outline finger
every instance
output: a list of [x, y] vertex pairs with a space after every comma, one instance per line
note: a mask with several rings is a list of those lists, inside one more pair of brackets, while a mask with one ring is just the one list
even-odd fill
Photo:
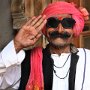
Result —
[[43, 16], [39, 15], [38, 17], [31, 22], [31, 26], [32, 26]]
[[41, 36], [41, 34], [38, 34], [34, 39], [30, 39], [30, 43], [34, 44], [38, 41]]
[[35, 43], [38, 39], [39, 41], [39, 39], [42, 35], [43, 34], [38, 34], [33, 40]]
[[37, 27], [37, 31], [38, 33], [43, 29], [46, 24], [47, 20], [45, 19], [41, 24], [41, 25]]
[[30, 39], [32, 40], [36, 38], [39, 38], [37, 37], [42, 35], [42, 33], [41, 32], [36, 34], [30, 35]]
[[41, 22], [42, 24], [46, 17], [45, 15], [41, 17], [35, 25], [34, 23], [34, 27], [37, 28], [39, 25], [40, 27]]
[[28, 21], [25, 25], [27, 26], [31, 24], [30, 23], [36, 18], [35, 16], [33, 17], [29, 20]]
[[38, 34], [37, 34], [35, 38], [38, 39], [44, 34], [40, 33]]

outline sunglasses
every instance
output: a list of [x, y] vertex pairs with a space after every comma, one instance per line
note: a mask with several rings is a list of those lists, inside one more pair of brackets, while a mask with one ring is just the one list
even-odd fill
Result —
[[46, 27], [49, 28], [57, 28], [60, 23], [62, 24], [60, 25], [64, 26], [62, 27], [66, 29], [73, 28], [74, 24], [75, 26], [76, 21], [72, 18], [64, 18], [61, 20], [60, 20], [56, 17], [51, 17], [47, 19]]

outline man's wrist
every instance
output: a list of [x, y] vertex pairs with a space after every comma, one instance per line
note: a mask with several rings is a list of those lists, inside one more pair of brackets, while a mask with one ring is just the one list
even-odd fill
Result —
[[17, 54], [21, 49], [23, 49], [23, 47], [19, 42], [14, 39], [14, 46]]

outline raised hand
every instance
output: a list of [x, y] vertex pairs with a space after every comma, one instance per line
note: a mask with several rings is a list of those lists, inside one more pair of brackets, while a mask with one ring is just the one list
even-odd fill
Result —
[[24, 48], [28, 47], [29, 46], [33, 46], [40, 37], [41, 37], [42, 33], [42, 29], [46, 23], [46, 18], [45, 20], [46, 16], [44, 16], [46, 15], [42, 16], [41, 15], [37, 17], [33, 17], [23, 26], [22, 27], [19, 31], [17, 35], [15, 36], [14, 41], [15, 48], [17, 52]]

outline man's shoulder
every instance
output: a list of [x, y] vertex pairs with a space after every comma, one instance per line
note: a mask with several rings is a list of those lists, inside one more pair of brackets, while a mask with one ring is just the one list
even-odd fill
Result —
[[79, 52], [83, 53], [84, 52], [90, 53], [90, 49], [82, 48], [77, 48]]
[[90, 50], [85, 48], [78, 48], [78, 53], [77, 53], [80, 57], [84, 57], [86, 54], [86, 56], [89, 60], [90, 54]]

